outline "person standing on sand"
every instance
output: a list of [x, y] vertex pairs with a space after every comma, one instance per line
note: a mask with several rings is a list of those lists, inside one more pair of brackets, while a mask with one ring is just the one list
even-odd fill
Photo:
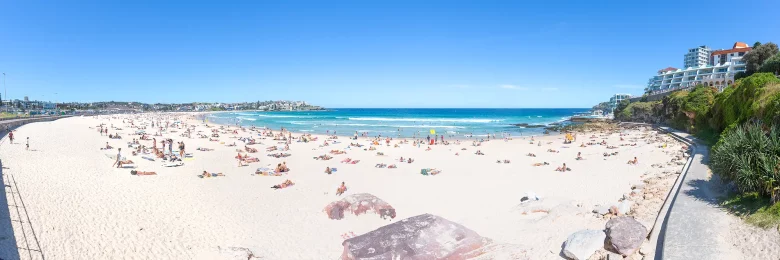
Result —
[[26, 145], [26, 150], [29, 150], [29, 137], [27, 137], [26, 140], [27, 140]]
[[13, 137], [13, 132], [9, 132], [9, 135], [10, 143], [13, 144], [14, 136]]

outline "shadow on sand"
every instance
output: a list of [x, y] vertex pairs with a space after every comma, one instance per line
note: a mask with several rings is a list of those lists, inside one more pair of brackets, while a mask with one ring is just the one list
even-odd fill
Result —
[[9, 260], [13, 260], [20, 259], [10, 213], [10, 208], [8, 202], [7, 194], [11, 191], [10, 185], [6, 182], [5, 169], [0, 159], [0, 184], [3, 185], [5, 192], [0, 194], [0, 259]]

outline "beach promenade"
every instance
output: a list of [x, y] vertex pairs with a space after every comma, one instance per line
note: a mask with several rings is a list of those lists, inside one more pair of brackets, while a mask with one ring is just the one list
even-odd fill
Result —
[[695, 146], [690, 166], [677, 193], [673, 195], [672, 205], [660, 236], [655, 259], [676, 260], [720, 259], [774, 259], [778, 258], [777, 242], [780, 242], [777, 231], [771, 229], [766, 230], [750, 226], [737, 217], [730, 214], [719, 206], [719, 202], [725, 194], [726, 187], [716, 175], [712, 174], [708, 165], [709, 155], [709, 147], [689, 134], [666, 127], [661, 128], [674, 135], [687, 140]]

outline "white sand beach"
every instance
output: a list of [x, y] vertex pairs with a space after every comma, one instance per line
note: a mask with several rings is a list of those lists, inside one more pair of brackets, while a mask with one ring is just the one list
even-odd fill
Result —
[[[0, 151], [5, 175], [13, 175], [21, 193], [42, 251], [48, 259], [229, 259], [229, 247], [249, 248], [258, 259], [338, 259], [342, 253], [345, 236], [360, 235], [399, 220], [426, 213], [433, 214], [461, 224], [483, 236], [515, 248], [520, 255], [505, 258], [561, 259], [561, 245], [571, 233], [585, 228], [602, 229], [610, 217], [591, 213], [596, 205], [610, 206], [629, 196], [634, 203], [630, 214], [650, 229], [664, 199], [682, 166], [673, 162], [683, 149], [682, 144], [649, 128], [623, 130], [619, 133], [579, 132], [575, 143], [563, 144], [564, 135], [518, 137], [486, 141], [476, 148], [470, 139], [458, 144], [413, 147], [413, 139], [399, 145], [400, 139], [372, 146], [369, 138], [328, 140], [328, 136], [316, 136], [318, 141], [290, 143], [288, 151], [274, 151], [269, 153], [290, 153], [288, 158], [267, 157], [266, 147], [285, 146], [284, 142], [257, 135], [262, 131], [204, 124], [188, 114], [143, 114], [93, 117], [76, 117], [22, 126], [14, 131], [17, 141], [12, 145], [4, 138]], [[164, 137], [183, 142], [194, 158], [185, 158], [180, 167], [163, 167], [161, 160], [151, 161], [132, 155], [127, 143], [140, 137], [133, 126], [142, 128], [160, 145]], [[387, 202], [397, 211], [394, 220], [384, 220], [373, 214], [347, 216], [341, 220], [330, 220], [322, 208], [347, 194], [370, 193]], [[254, 138], [259, 144], [250, 145], [258, 153], [247, 153], [260, 160], [241, 167], [235, 157], [245, 144], [237, 138]], [[131, 175], [131, 170], [111, 167], [118, 147], [123, 155], [138, 166], [133, 170], [157, 172], [150, 176]], [[283, 161], [291, 170], [281, 176], [252, 176], [259, 167], [273, 168]], [[152, 118], [164, 122], [183, 121], [158, 136], [151, 135], [160, 130], [151, 127]], [[119, 134], [123, 139], [111, 139], [97, 132], [103, 123], [111, 134]], [[539, 202], [520, 203], [528, 191], [542, 197]], [[288, 179], [296, 184], [279, 190], [270, 188]], [[442, 172], [433, 176], [420, 174], [422, 168], [434, 168]], [[198, 178], [203, 171], [225, 174], [217, 177]], [[343, 196], [335, 191], [343, 181], [348, 189]], [[374, 167], [380, 163], [397, 165], [395, 169]], [[329, 160], [312, 159], [325, 153], [334, 157]], [[564, 172], [554, 171], [564, 163], [572, 170]], [[414, 163], [398, 162], [399, 157], [414, 158]], [[191, 138], [181, 136], [186, 130], [185, 124], [191, 128]], [[339, 163], [346, 158], [361, 161], [356, 164]], [[209, 141], [214, 128], [218, 134], [217, 141]], [[331, 155], [330, 150], [344, 150], [347, 154]], [[326, 167], [338, 168], [333, 174], [325, 174]], [[25, 137], [30, 137], [30, 150], [25, 149]], [[141, 140], [140, 145], [151, 146], [152, 140]], [[607, 145], [579, 145], [604, 141]], [[107, 141], [114, 149], [102, 150]], [[635, 156], [639, 160], [636, 165], [628, 164]], [[360, 143], [363, 147], [350, 147], [349, 143]], [[585, 160], [575, 160], [579, 151]], [[545, 161], [550, 165], [531, 166]], [[603, 153], [619, 153], [606, 158]], [[199, 152], [198, 147], [214, 149]], [[198, 138], [198, 132], [210, 137]]]

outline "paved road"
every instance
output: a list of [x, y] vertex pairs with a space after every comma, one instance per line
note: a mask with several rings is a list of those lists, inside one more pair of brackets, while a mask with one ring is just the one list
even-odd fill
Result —
[[711, 179], [709, 166], [705, 164], [709, 158], [709, 147], [693, 138], [688, 134], [673, 129], [663, 128], [671, 133], [695, 143], [695, 149], [689, 170], [672, 204], [668, 217], [661, 233], [659, 247], [655, 259], [678, 260], [697, 259], [741, 259], [741, 255], [735, 247], [727, 242], [728, 228], [731, 221], [730, 216], [718, 207], [718, 199], [721, 195], [720, 181]]

